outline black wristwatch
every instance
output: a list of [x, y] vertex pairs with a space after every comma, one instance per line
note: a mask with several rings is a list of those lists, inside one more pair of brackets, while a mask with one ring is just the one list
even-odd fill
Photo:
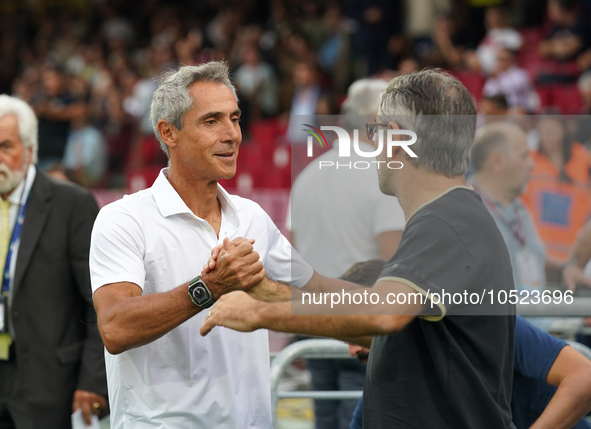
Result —
[[200, 276], [197, 276], [189, 282], [188, 289], [188, 294], [194, 304], [204, 309], [212, 306], [214, 302], [213, 296], [211, 292], [202, 280]]

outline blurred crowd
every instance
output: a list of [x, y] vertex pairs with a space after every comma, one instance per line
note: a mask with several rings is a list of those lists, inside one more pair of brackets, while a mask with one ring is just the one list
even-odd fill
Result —
[[[125, 187], [131, 172], [160, 167], [167, 162], [152, 134], [149, 119], [149, 107], [159, 74], [183, 64], [195, 64], [212, 59], [225, 59], [230, 64], [243, 112], [242, 126], [245, 143], [259, 143], [258, 138], [270, 139], [269, 146], [285, 142], [289, 115], [338, 114], [349, 84], [365, 75], [386, 78], [430, 66], [447, 68], [459, 77], [477, 99], [481, 114], [532, 113], [588, 114], [591, 104], [591, 61], [591, 0], [320, 0], [180, 1], [146, 0], [139, 2], [124, 0], [3, 0], [0, 4], [0, 92], [12, 94], [31, 103], [40, 119], [39, 154], [41, 168], [60, 171], [73, 180], [87, 187]], [[274, 132], [252, 133], [261, 124]]]

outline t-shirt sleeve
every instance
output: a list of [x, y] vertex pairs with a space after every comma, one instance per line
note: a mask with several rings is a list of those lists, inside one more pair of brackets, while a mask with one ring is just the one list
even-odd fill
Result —
[[[456, 233], [446, 222], [435, 216], [427, 214], [418, 219], [411, 219], [402, 237], [401, 242], [394, 256], [384, 267], [378, 281], [397, 281], [406, 285], [429, 298], [433, 293], [448, 294], [471, 292], [473, 284], [471, 272], [476, 272], [474, 259]], [[449, 301], [444, 304], [437, 304], [442, 316], [429, 317], [430, 320], [438, 320], [449, 311]]]
[[533, 326], [526, 320], [521, 317], [517, 316], [515, 328], [514, 369], [525, 377], [529, 377], [545, 383], [548, 373], [556, 358], [562, 349], [567, 343]]
[[269, 278], [290, 284], [292, 286], [301, 288], [308, 283], [312, 276], [313, 272], [312, 268], [299, 254], [291, 245], [285, 236], [284, 237], [265, 211], [261, 209], [262, 214], [265, 218], [267, 224], [268, 252], [263, 264]]
[[373, 212], [373, 233], [376, 236], [385, 232], [394, 231], [403, 231], [405, 224], [405, 219], [403, 211], [399, 203], [397, 198], [380, 193], [376, 198], [375, 208]]
[[122, 282], [130, 282], [136, 284], [143, 289], [146, 274], [144, 264], [145, 244], [140, 226], [136, 217], [124, 208], [118, 205], [108, 205], [101, 210], [95, 222], [91, 236], [90, 265], [91, 282], [93, 294], [98, 288], [107, 284]]

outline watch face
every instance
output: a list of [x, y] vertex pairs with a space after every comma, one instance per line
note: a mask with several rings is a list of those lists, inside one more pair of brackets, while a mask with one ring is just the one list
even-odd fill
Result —
[[202, 286], [198, 286], [193, 289], [193, 295], [195, 299], [198, 303], [206, 302], [209, 298], [209, 294], [207, 290]]
[[213, 303], [213, 297], [211, 293], [203, 281], [201, 281], [199, 276], [192, 280], [189, 285], [189, 295], [194, 304], [203, 308], [209, 308]]

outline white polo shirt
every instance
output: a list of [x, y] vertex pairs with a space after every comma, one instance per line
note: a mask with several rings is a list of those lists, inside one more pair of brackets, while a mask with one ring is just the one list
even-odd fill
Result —
[[[106, 360], [112, 428], [271, 428], [269, 347], [267, 330], [259, 330], [252, 333], [241, 333], [217, 327], [206, 337], [200, 337], [199, 329], [208, 312], [203, 311], [152, 343], [115, 355], [106, 352]], [[193, 214], [168, 181], [164, 168], [151, 188], [126, 197], [103, 208], [100, 212], [93, 228], [90, 255], [90, 267], [93, 292], [103, 285], [118, 282], [131, 282], [141, 286], [144, 294], [168, 291], [190, 280], [200, 273], [213, 248], [225, 238], [255, 238], [254, 248], [259, 254], [269, 277], [301, 288], [309, 281], [313, 272], [311, 267], [303, 261], [260, 206], [249, 200], [230, 195], [218, 184], [218, 195], [222, 208], [222, 218], [219, 239], [210, 225]]]

